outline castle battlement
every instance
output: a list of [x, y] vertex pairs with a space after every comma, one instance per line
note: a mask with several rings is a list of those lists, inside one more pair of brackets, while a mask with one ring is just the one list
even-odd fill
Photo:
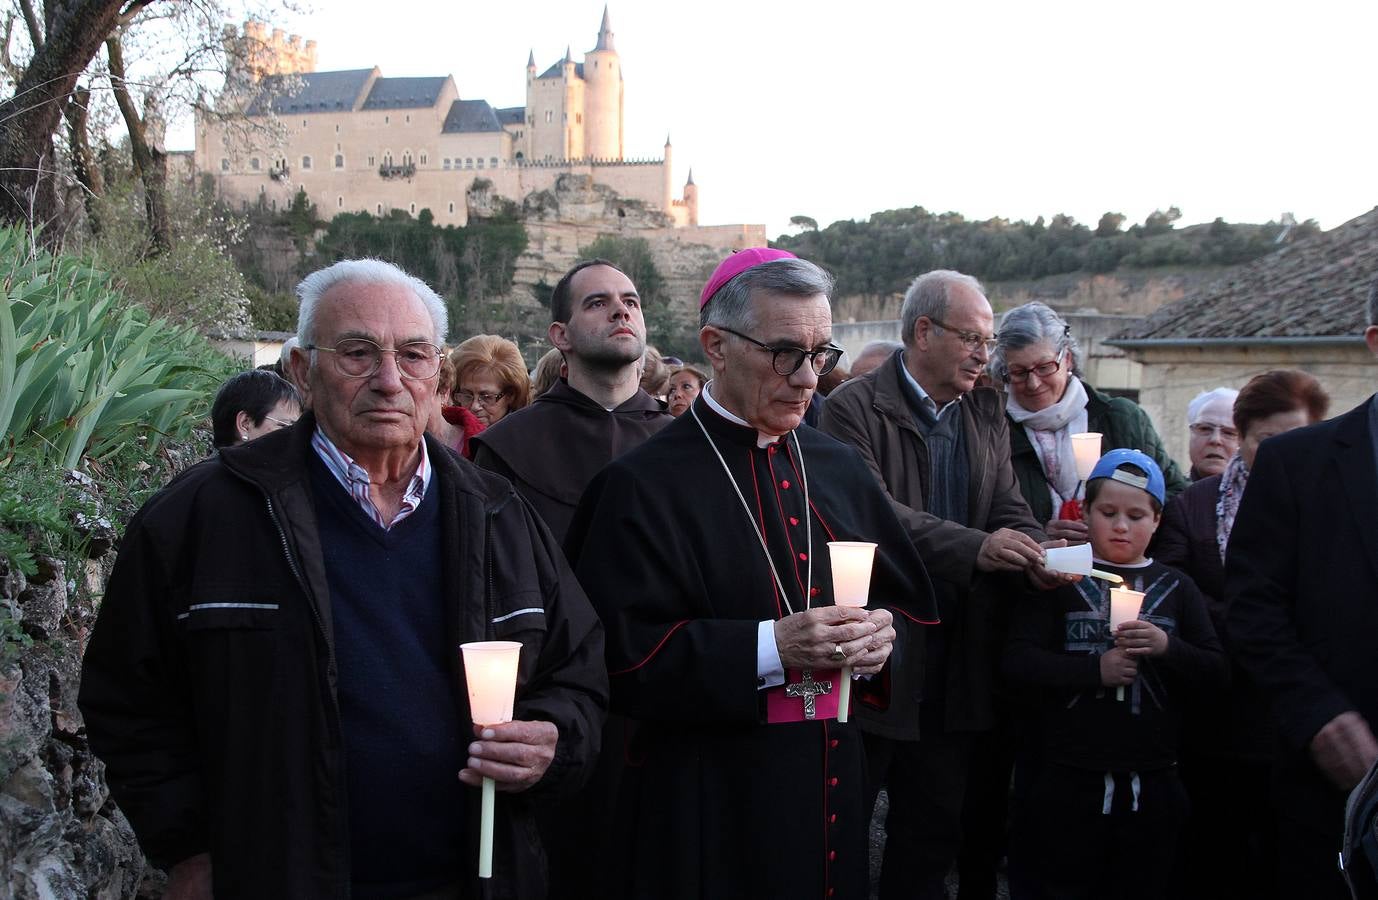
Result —
[[662, 158], [604, 159], [585, 159], [547, 159], [531, 160], [521, 159], [512, 161], [512, 165], [524, 168], [563, 168], [587, 166], [598, 167], [664, 166], [666, 161]]

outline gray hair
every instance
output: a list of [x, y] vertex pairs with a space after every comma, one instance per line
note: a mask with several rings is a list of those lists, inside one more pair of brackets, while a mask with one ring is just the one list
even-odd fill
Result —
[[1378, 280], [1372, 286], [1368, 295], [1368, 324], [1373, 325], [1378, 325]]
[[1238, 390], [1222, 386], [1199, 394], [1187, 405], [1187, 425], [1197, 424], [1204, 408], [1217, 399], [1226, 400], [1232, 410], [1235, 401], [1239, 394]]
[[330, 289], [342, 283], [355, 282], [395, 285], [408, 289], [423, 303], [433, 322], [435, 343], [443, 342], [448, 330], [448, 315], [444, 301], [423, 281], [410, 275], [397, 266], [382, 260], [368, 258], [364, 259], [344, 260], [306, 276], [297, 287], [296, 292], [300, 302], [298, 318], [297, 337], [302, 348], [309, 348], [315, 345], [315, 319], [321, 299]]
[[936, 321], [946, 318], [949, 301], [949, 292], [952, 286], [960, 285], [971, 288], [984, 296], [986, 291], [976, 278], [953, 270], [934, 270], [919, 276], [912, 282], [905, 295], [901, 311], [901, 341], [906, 347], [912, 342], [915, 326], [920, 316]]
[[1070, 372], [1078, 376], [1082, 375], [1083, 353], [1067, 322], [1046, 304], [1035, 301], [1011, 309], [1002, 316], [998, 329], [996, 346], [989, 364], [992, 377], [1002, 382], [1010, 373], [1005, 354], [1036, 344], [1047, 342], [1052, 348], [1055, 355], [1066, 353], [1070, 358]]
[[741, 272], [721, 287], [700, 311], [700, 327], [711, 326], [745, 332], [756, 328], [755, 314], [751, 298], [753, 291], [770, 292], [802, 297], [823, 294], [830, 299], [834, 286], [834, 278], [814, 263], [802, 259], [782, 258], [763, 263]]

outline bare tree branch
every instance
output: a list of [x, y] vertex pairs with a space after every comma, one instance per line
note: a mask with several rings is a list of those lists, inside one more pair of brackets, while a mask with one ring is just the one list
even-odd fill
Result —
[[19, 0], [21, 11], [35, 52], [41, 51], [44, 43], [43, 31], [38, 20], [37, 15], [31, 0]]

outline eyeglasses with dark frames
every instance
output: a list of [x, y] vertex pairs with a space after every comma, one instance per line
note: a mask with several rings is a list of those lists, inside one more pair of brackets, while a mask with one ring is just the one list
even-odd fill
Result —
[[957, 329], [931, 317], [926, 317], [934, 325], [956, 335], [961, 343], [968, 351], [974, 352], [982, 345], [987, 353], [993, 352], [997, 343], [998, 335], [993, 335], [988, 338], [984, 337], [978, 332]]
[[1225, 440], [1238, 441], [1239, 433], [1236, 427], [1206, 422], [1198, 422], [1190, 425], [1189, 429], [1193, 434], [1202, 438], [1209, 439], [1218, 433]]
[[442, 350], [439, 346], [428, 342], [409, 342], [395, 349], [386, 349], [371, 340], [359, 338], [343, 339], [332, 347], [313, 345], [302, 348], [308, 350], [328, 352], [334, 356], [336, 369], [342, 375], [353, 378], [369, 378], [378, 371], [384, 354], [393, 353], [400, 376], [415, 380], [424, 380], [435, 376], [440, 371]]
[[764, 351], [772, 353], [772, 366], [776, 374], [787, 377], [794, 374], [802, 365], [805, 359], [809, 359], [811, 367], [815, 374], [821, 376], [828, 374], [835, 368], [843, 353], [843, 348], [830, 344], [815, 350], [807, 350], [796, 347], [774, 347], [731, 329], [719, 326], [719, 330], [726, 332], [749, 342]]
[[1036, 375], [1040, 380], [1048, 378], [1061, 369], [1066, 353], [1065, 349], [1053, 360], [1041, 363], [1026, 369], [1009, 369], [1004, 378], [1004, 382], [1019, 384], [1027, 382], [1030, 375]]

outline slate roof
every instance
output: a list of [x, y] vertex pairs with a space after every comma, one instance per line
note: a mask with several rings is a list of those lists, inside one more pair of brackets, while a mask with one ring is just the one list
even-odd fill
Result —
[[1114, 336], [1110, 341], [1131, 346], [1141, 342], [1190, 340], [1319, 338], [1358, 335], [1365, 329], [1367, 294], [1378, 278], [1378, 207], [1329, 231], [1283, 247], [1265, 257], [1234, 269], [1201, 291], [1159, 309], [1136, 326]]
[[[302, 73], [288, 76], [276, 75], [267, 76], [263, 81], [265, 89], [250, 105], [247, 111], [248, 115], [260, 115], [266, 113], [268, 106], [266, 99], [271, 96], [271, 110], [278, 114], [352, 110], [367, 84], [373, 69]], [[299, 89], [291, 93], [283, 92], [283, 84], [296, 82]]]
[[[561, 78], [564, 61], [563, 59], [551, 66], [546, 72], [539, 76], [540, 79], [557, 78]], [[575, 64], [575, 72], [577, 78], [584, 79], [584, 66], [582, 62]]]
[[442, 128], [443, 133], [497, 132], [502, 130], [498, 114], [488, 102], [483, 100], [456, 100], [451, 105]]
[[368, 110], [422, 108], [434, 107], [448, 78], [447, 77], [420, 77], [378, 78], [361, 109]]
[[525, 120], [525, 107], [498, 108], [496, 111], [499, 123], [503, 125], [514, 124], [523, 124]]

